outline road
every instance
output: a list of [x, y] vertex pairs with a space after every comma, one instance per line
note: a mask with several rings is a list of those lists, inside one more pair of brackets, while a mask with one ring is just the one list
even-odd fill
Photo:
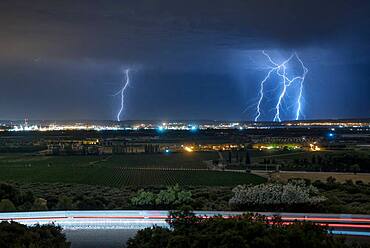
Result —
[[[26, 225], [45, 224], [53, 223], [60, 226], [65, 230], [135, 230], [153, 226], [154, 225], [167, 227], [166, 219], [168, 215], [168, 211], [148, 211], [144, 210], [120, 211], [106, 211], [56, 211], [34, 212], [26, 212], [0, 213], [0, 221], [15, 221]], [[356, 236], [365, 236], [370, 237], [370, 215], [333, 214], [319, 214], [297, 213], [259, 213], [265, 215], [268, 219], [276, 215], [280, 216], [284, 222], [288, 224], [294, 221], [311, 221], [323, 225], [328, 225], [333, 234], [349, 235]], [[196, 211], [196, 215], [207, 217], [217, 215], [221, 215], [226, 218], [242, 214], [241, 212], [203, 211]]]

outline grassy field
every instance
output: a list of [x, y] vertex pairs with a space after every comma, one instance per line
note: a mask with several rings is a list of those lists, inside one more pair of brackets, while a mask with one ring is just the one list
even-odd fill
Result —
[[[167, 155], [162, 154], [142, 155], [92, 156], [34, 156], [23, 154], [11, 154], [0, 156], [0, 181], [39, 182], [52, 183], [56, 182], [65, 183], [74, 183], [111, 186], [113, 187], [134, 186], [157, 185], [169, 185], [177, 183], [181, 185], [207, 185], [211, 186], [218, 185], [233, 186], [238, 184], [259, 183], [265, 181], [261, 177], [244, 173], [195, 170], [191, 169], [204, 169], [206, 164], [202, 161], [217, 158], [217, 153], [176, 153]], [[162, 168], [162, 170], [154, 169], [156, 168]], [[165, 170], [171, 168], [173, 170]]]
[[[327, 178], [329, 177], [333, 177], [339, 182], [344, 182], [347, 180], [351, 180], [354, 182], [358, 181], [362, 181], [365, 183], [370, 183], [370, 174], [368, 173], [359, 173], [355, 175], [356, 174], [350, 173], [344, 173], [322, 172], [281, 172], [279, 173], [275, 173], [269, 174], [269, 176], [272, 180], [283, 181], [281, 182], [286, 182], [290, 179], [298, 178], [307, 179], [311, 180], [312, 182], [318, 180], [323, 181], [321, 182], [326, 182]], [[267, 174], [263, 173], [262, 172], [261, 176], [266, 176], [267, 178]]]

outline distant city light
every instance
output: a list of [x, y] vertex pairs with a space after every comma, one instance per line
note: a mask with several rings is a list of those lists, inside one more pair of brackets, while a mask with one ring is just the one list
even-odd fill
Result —
[[[186, 122], [180, 122], [175, 121], [171, 122], [165, 122], [158, 124], [147, 122], [128, 124], [123, 122], [119, 124], [115, 123], [100, 124], [92, 123], [82, 123], [78, 122], [74, 123], [47, 123], [38, 122], [30, 123], [26, 122], [13, 125], [5, 125], [0, 130], [4, 131], [4, 130], [12, 132], [33, 131], [65, 131], [74, 130], [117, 131], [142, 130], [155, 130], [160, 133], [162, 133], [168, 130], [187, 130], [191, 132], [196, 132], [199, 130], [226, 130], [235, 129], [239, 130], [258, 129], [271, 129], [284, 127], [288, 127], [292, 128], [297, 127], [316, 128], [327, 127], [329, 128], [328, 132], [323, 135], [328, 139], [335, 139], [337, 135], [334, 127], [348, 128], [350, 130], [365, 131], [369, 130], [370, 122], [345, 122], [335, 121], [331, 122], [323, 121], [306, 121], [290, 123], [274, 123], [272, 126], [271, 123], [251, 123], [223, 122], [217, 122], [197, 124]], [[3, 128], [7, 126], [10, 128]]]
[[184, 150], [187, 152], [193, 152], [193, 147], [185, 146], [184, 145]]
[[335, 137], [335, 133], [331, 132], [328, 134], [329, 139], [330, 138], [334, 138]]
[[165, 127], [161, 126], [159, 126], [158, 129], [159, 132], [164, 132], [165, 131]]
[[320, 151], [321, 149], [322, 148], [318, 147], [318, 144], [317, 146], [315, 142], [314, 144], [310, 144], [310, 150], [316, 152], [316, 151]]
[[192, 125], [190, 129], [192, 131], [197, 131], [198, 130], [197, 126], [193, 125]]

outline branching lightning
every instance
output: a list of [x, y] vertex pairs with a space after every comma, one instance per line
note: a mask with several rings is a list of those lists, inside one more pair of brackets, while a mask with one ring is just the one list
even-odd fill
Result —
[[[297, 99], [295, 117], [296, 121], [300, 118], [302, 106], [303, 89], [305, 77], [308, 72], [308, 70], [305, 66], [300, 58], [297, 53], [290, 54], [290, 57], [281, 63], [277, 63], [264, 51], [262, 51], [263, 55], [266, 56], [270, 64], [269, 70], [264, 79], [260, 83], [259, 98], [257, 104], [256, 114], [255, 119], [256, 123], [259, 119], [262, 111], [261, 108], [262, 101], [264, 100], [265, 94], [265, 83], [271, 78], [272, 74], [276, 74], [281, 81], [282, 89], [278, 99], [277, 103], [274, 108], [275, 110], [275, 114], [273, 120], [280, 122], [281, 120], [280, 112], [282, 107], [282, 103], [286, 95], [288, 89], [291, 85], [297, 81], [299, 84], [299, 90]], [[302, 75], [291, 78], [288, 77], [287, 68], [288, 63], [292, 61], [293, 58], [296, 58], [303, 70]]]
[[120, 97], [121, 103], [119, 111], [117, 114], [117, 121], [118, 121], [122, 120], [120, 119], [122, 112], [124, 108], [124, 100], [125, 92], [129, 85], [130, 84], [129, 69], [127, 69], [124, 71], [125, 77], [123, 81], [123, 86], [114, 96], [120, 95]]

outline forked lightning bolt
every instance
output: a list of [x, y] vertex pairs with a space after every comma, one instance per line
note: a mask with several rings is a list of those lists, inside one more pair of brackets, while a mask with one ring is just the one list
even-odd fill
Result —
[[[263, 100], [265, 96], [265, 84], [270, 78], [274, 72], [282, 82], [282, 90], [279, 95], [277, 104], [275, 106], [275, 113], [273, 121], [281, 121], [280, 113], [283, 101], [286, 95], [288, 89], [291, 85], [297, 81], [299, 82], [299, 89], [297, 101], [297, 105], [295, 115], [295, 119], [298, 120], [301, 114], [301, 102], [303, 94], [303, 86], [304, 82], [308, 69], [304, 65], [297, 53], [290, 54], [290, 57], [281, 63], [276, 63], [265, 51], [261, 51], [267, 58], [271, 65], [267, 74], [264, 79], [260, 83], [259, 98], [257, 104], [256, 114], [255, 121], [257, 122], [261, 115], [261, 105]], [[290, 79], [287, 74], [287, 64], [295, 57], [299, 62], [303, 70], [302, 76], [297, 76]]]
[[125, 77], [123, 82], [123, 86], [114, 96], [120, 95], [120, 103], [121, 101], [119, 112], [117, 114], [117, 121], [119, 121], [122, 119], [120, 118], [124, 108], [124, 100], [125, 92], [129, 85], [130, 84], [129, 69], [127, 69], [124, 71]]

